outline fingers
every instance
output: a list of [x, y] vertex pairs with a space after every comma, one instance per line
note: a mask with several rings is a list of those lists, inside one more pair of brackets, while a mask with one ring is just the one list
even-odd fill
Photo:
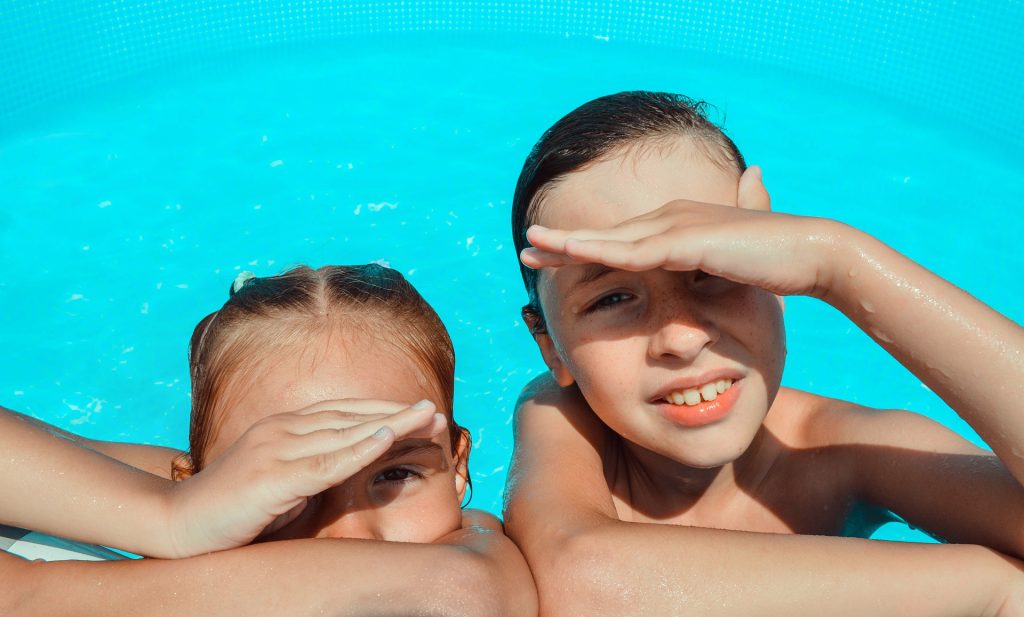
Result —
[[625, 242], [610, 240], [566, 241], [566, 253], [579, 263], [599, 263], [614, 269], [632, 271], [641, 271], [662, 268], [673, 270], [689, 270], [697, 268], [695, 260], [685, 258], [681, 250], [667, 239], [655, 237], [635, 242]]
[[545, 251], [537, 248], [529, 247], [523, 250], [520, 255], [520, 259], [525, 266], [534, 269], [538, 269], [552, 267], [559, 267], [577, 262], [563, 253], [557, 253]]
[[[330, 426], [303, 433], [298, 433], [282, 445], [282, 449], [279, 455], [282, 460], [298, 460], [342, 450], [366, 439], [385, 429], [391, 433], [394, 440], [413, 438], [432, 438], [444, 430], [448, 424], [443, 414], [435, 413], [432, 403], [421, 407], [410, 407], [403, 411], [386, 417], [348, 426]], [[311, 418], [315, 423], [320, 424], [320, 418]]]
[[738, 204], [741, 208], [753, 210], [766, 211], [770, 211], [771, 207], [771, 202], [770, 197], [763, 183], [762, 169], [758, 166], [749, 166], [740, 179], [738, 193]]
[[367, 413], [394, 413], [409, 407], [407, 403], [385, 400], [352, 398], [347, 399], [324, 400], [294, 412], [298, 414], [310, 414], [328, 410], [343, 410], [354, 414]]
[[564, 244], [568, 239], [585, 240], [593, 240], [597, 239], [606, 240], [633, 241], [659, 233], [664, 232], [665, 222], [658, 218], [646, 215], [627, 220], [612, 227], [601, 229], [580, 229], [568, 231], [548, 228], [538, 225], [531, 226], [527, 231], [527, 238], [533, 247], [549, 252], [556, 253], [564, 253]]

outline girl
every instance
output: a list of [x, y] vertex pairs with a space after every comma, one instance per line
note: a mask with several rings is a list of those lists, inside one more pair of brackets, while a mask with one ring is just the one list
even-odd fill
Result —
[[[1024, 417], [1018, 412], [1024, 393], [1024, 335], [1018, 326], [874, 239], [833, 221], [773, 214], [757, 168], [747, 168], [736, 146], [688, 98], [636, 91], [590, 101], [555, 124], [534, 147], [520, 177], [513, 205], [513, 228], [530, 302], [522, 311], [552, 375], [528, 386], [517, 411], [515, 465], [509, 477], [506, 523], [536, 577], [542, 615], [750, 615], [1024, 615], [1024, 581], [1017, 558], [1024, 557]], [[842, 311], [940, 395], [992, 445], [994, 456], [924, 417], [901, 411], [879, 411], [780, 387], [785, 348], [780, 295], [814, 295]], [[866, 535], [896, 515], [957, 545], [907, 545], [813, 536]], [[561, 593], [571, 576], [581, 593]]]
[[[449, 337], [436, 314], [398, 272], [373, 265], [353, 267], [296, 268], [280, 276], [239, 281], [225, 306], [198, 324], [190, 346], [193, 406], [189, 456], [175, 460], [174, 475], [185, 478], [174, 491], [197, 493], [159, 520], [173, 519], [185, 532], [159, 550], [172, 557], [241, 545], [262, 534], [263, 539], [329, 538], [333, 540], [272, 542], [174, 561], [145, 560], [97, 563], [65, 562], [32, 564], [2, 553], [0, 563], [8, 589], [3, 614], [123, 613], [178, 614], [190, 609], [210, 614], [534, 614], [535, 602], [530, 575], [514, 546], [502, 534], [499, 522], [485, 514], [459, 510], [467, 484], [468, 434], [451, 419], [455, 361]], [[53, 511], [85, 494], [65, 478], [93, 474], [125, 484], [97, 486], [82, 521], [63, 520], [79, 538], [132, 549], [133, 544], [116, 540], [160, 528], [141, 519], [147, 511], [130, 487], [161, 482], [142, 471], [128, 472], [100, 454], [41, 434], [37, 427], [9, 417], [7, 423], [44, 446], [42, 458], [64, 446], [66, 459], [80, 466], [53, 473], [52, 458], [30, 461], [32, 484], [53, 495], [55, 485], [74, 493], [50, 505]], [[148, 469], [162, 466], [168, 479], [172, 474], [166, 452], [94, 444], [111, 455]], [[51, 515], [44, 526], [23, 514], [11, 518], [6, 500], [3, 509], [6, 521], [58, 532], [61, 516]]]

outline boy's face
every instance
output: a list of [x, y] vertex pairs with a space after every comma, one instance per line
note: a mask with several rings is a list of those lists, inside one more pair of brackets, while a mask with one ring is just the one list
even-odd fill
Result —
[[[314, 497], [297, 519], [262, 540], [321, 537], [369, 539], [429, 543], [460, 527], [467, 452], [452, 453], [449, 428], [430, 439], [420, 438], [397, 441], [385, 454], [342, 483]], [[231, 408], [222, 410], [222, 423], [210, 446], [209, 460], [213, 461], [257, 421], [272, 414], [298, 410], [325, 400], [360, 399], [398, 401], [390, 405], [382, 403], [381, 410], [393, 412], [422, 399], [437, 401], [440, 394], [422, 376], [424, 372], [390, 346], [376, 344], [369, 338], [354, 341], [347, 334], [336, 332], [317, 343], [313, 339], [303, 349], [288, 349], [259, 369], [259, 374], [236, 395], [229, 391], [224, 399], [235, 402]]]
[[[536, 337], [546, 360], [563, 386], [574, 380], [594, 411], [610, 428], [633, 444], [688, 466], [710, 468], [735, 460], [747, 449], [761, 425], [780, 384], [785, 348], [780, 300], [765, 291], [697, 273], [664, 271], [625, 272], [594, 265], [573, 265], [540, 271], [538, 291], [549, 334]], [[672, 143], [654, 145], [626, 153], [571, 174], [552, 186], [541, 202], [538, 224], [555, 229], [606, 228], [656, 209], [677, 198], [736, 207], [739, 174], [714, 164], [700, 148], [681, 138]], [[704, 391], [695, 406], [683, 402]]]

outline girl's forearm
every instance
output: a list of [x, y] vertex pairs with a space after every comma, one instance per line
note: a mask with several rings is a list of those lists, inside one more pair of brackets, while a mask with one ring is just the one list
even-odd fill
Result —
[[142, 554], [160, 555], [171, 550], [164, 546], [169, 535], [169, 502], [173, 486], [171, 481], [123, 464], [68, 437], [64, 432], [22, 415], [0, 408], [0, 442], [4, 454], [0, 459], [0, 522], [82, 541], [103, 544]]
[[844, 313], [953, 408], [980, 434], [1019, 481], [1024, 484], [1024, 378], [1024, 329], [967, 293], [925, 269], [874, 238], [843, 225], [837, 245], [837, 259], [825, 300]]
[[258, 616], [391, 615], [421, 614], [462, 616], [515, 614], [494, 591], [494, 581], [477, 553], [453, 546], [319, 539], [267, 543], [180, 560], [140, 560], [117, 562], [65, 562], [33, 563], [0, 553], [0, 571], [7, 590], [0, 599], [0, 613], [7, 615], [73, 614], [78, 615], [144, 614], [154, 616], [179, 617], [183, 614], [199, 614], [212, 617]]

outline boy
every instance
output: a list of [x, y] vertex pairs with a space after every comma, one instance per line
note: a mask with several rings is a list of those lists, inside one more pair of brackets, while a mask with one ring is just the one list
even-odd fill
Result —
[[[640, 91], [603, 97], [574, 110], [545, 133], [523, 167], [513, 205], [513, 229], [531, 302], [522, 311], [552, 375], [529, 385], [516, 412], [516, 450], [508, 487], [505, 527], [526, 555], [538, 585], [542, 615], [775, 615], [1012, 615], [1024, 611], [1024, 579], [1014, 558], [1024, 555], [1024, 417], [1018, 411], [1024, 392], [1024, 335], [1017, 325], [861, 232], [832, 221], [773, 214], [757, 168], [747, 168], [736, 146], [688, 98]], [[926, 418], [900, 411], [878, 411], [780, 387], [785, 348], [780, 295], [818, 296], [846, 314], [958, 411], [992, 445], [995, 457]], [[958, 545], [902, 545], [814, 535], [866, 535], [895, 514]]]

